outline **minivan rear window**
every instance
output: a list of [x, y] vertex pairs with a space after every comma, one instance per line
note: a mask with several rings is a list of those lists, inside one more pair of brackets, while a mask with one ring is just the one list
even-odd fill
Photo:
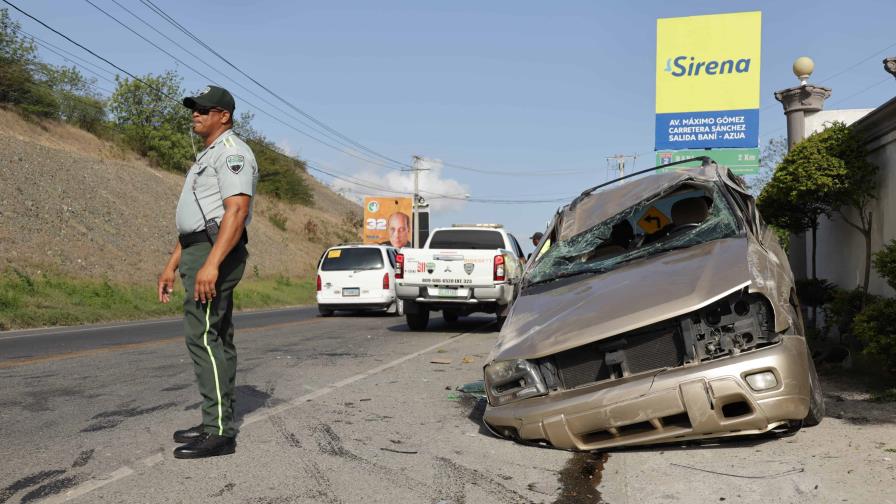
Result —
[[383, 261], [380, 249], [376, 248], [345, 248], [341, 249], [331, 249], [325, 254], [321, 269], [324, 271], [334, 271], [355, 270], [378, 269], [383, 268]]
[[441, 230], [434, 233], [431, 239], [428, 247], [432, 249], [482, 249], [491, 250], [504, 248], [504, 241], [500, 232], [492, 230]]

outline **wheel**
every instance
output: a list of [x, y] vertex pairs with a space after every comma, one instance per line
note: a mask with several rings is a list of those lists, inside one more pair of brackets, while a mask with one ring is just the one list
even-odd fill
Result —
[[459, 318], [459, 313], [454, 311], [444, 310], [443, 309], [442, 316], [446, 323], [452, 324], [457, 322]]
[[825, 415], [825, 406], [823, 393], [814, 363], [809, 356], [810, 386], [810, 400], [809, 411], [807, 415], [803, 420], [803, 425], [809, 427], [817, 425], [821, 422]]
[[497, 318], [497, 325], [499, 330], [502, 328], [507, 318], [507, 316], [498, 315]]
[[319, 307], [318, 309], [321, 316], [326, 317], [332, 316], [334, 312], [333, 310]]
[[386, 313], [398, 316], [404, 316], [404, 305], [402, 300], [397, 299], [386, 309]]
[[412, 330], [417, 331], [422, 331], [426, 330], [429, 320], [430, 314], [428, 310], [424, 309], [420, 309], [417, 313], [407, 313], [405, 314], [408, 327]]

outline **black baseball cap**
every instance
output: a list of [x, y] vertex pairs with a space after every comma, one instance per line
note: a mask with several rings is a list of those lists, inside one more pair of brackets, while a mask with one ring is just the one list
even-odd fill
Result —
[[539, 232], [537, 232], [530, 236], [530, 239], [535, 239], [540, 241], [543, 236], [543, 233]]
[[228, 111], [232, 114], [235, 109], [235, 102], [233, 97], [230, 92], [223, 88], [216, 86], [210, 85], [205, 87], [201, 93], [194, 97], [187, 97], [183, 98], [182, 103], [184, 106], [192, 110], [198, 108], [220, 108]]

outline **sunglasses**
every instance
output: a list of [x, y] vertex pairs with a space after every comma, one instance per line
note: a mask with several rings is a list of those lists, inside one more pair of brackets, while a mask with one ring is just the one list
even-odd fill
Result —
[[214, 107], [198, 107], [193, 109], [193, 112], [197, 113], [200, 115], [207, 115], [212, 111], [220, 112], [224, 112], [225, 110], [220, 108]]

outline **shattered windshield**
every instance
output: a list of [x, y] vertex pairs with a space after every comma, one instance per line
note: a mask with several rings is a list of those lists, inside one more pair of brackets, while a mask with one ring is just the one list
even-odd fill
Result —
[[658, 197], [640, 203], [570, 238], [551, 244], [527, 273], [526, 286], [577, 275], [602, 273], [626, 262], [672, 250], [737, 235], [738, 229], [735, 218], [719, 189], [714, 186], [705, 187], [686, 183]]

